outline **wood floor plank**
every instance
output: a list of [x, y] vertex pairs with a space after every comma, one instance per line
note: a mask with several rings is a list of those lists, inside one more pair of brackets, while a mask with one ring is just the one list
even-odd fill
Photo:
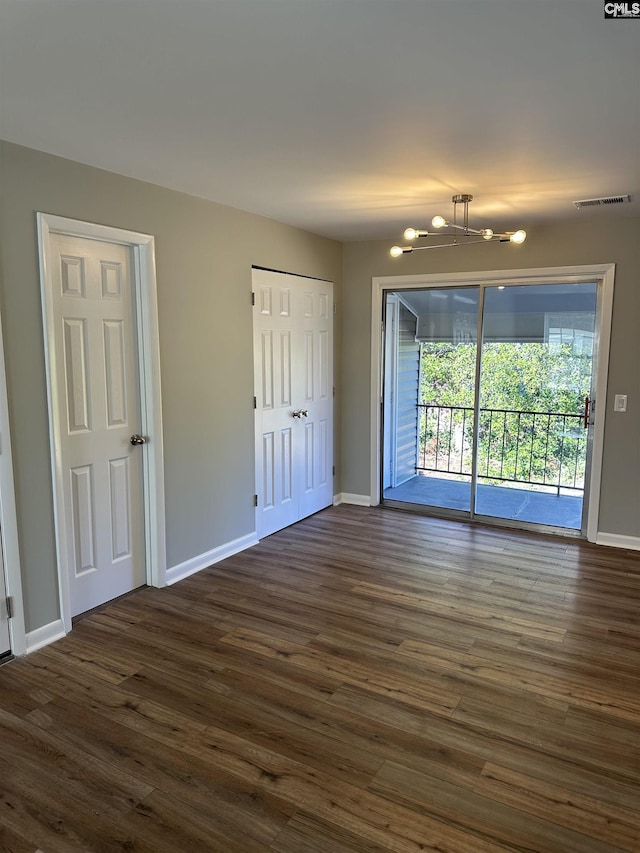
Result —
[[286, 827], [271, 844], [269, 849], [278, 853], [374, 853], [379, 853], [383, 848], [373, 842], [368, 842], [360, 837], [342, 830], [338, 830], [331, 824], [300, 810], [289, 822]]
[[133, 627], [125, 632], [90, 617], [80, 623], [74, 633], [78, 648], [83, 650], [97, 646], [107, 645], [111, 653], [117, 660], [132, 664], [132, 674], [148, 665], [152, 665], [166, 673], [168, 678], [178, 675], [192, 679], [199, 683], [213, 676], [222, 666], [210, 654], [201, 654], [199, 649], [194, 653], [192, 649], [174, 644], [159, 643], [151, 633], [143, 628]]
[[[529, 811], [503, 803], [492, 804], [484, 797], [475, 792], [444, 783], [434, 787], [430, 779], [399, 765], [386, 763], [371, 785], [371, 790], [405, 806], [410, 805], [420, 812], [432, 815], [455, 827], [463, 814], [465, 827], [494, 842], [500, 841], [509, 845], [509, 849], [526, 849], [533, 838], [540, 849], [550, 853], [618, 853], [621, 848], [573, 831], [552, 821], [539, 819]], [[495, 835], [497, 825], [501, 828], [499, 838]]]
[[412, 853], [419, 850], [439, 851], [450, 848], [461, 853], [486, 853], [509, 849], [502, 845], [395, 804], [375, 795], [284, 757], [278, 753], [258, 747], [221, 729], [210, 727], [200, 736], [199, 744], [185, 742], [181, 747], [188, 753], [208, 754], [215, 763], [231, 774], [253, 784], [260, 790], [271, 792], [289, 801], [331, 823], [368, 841], [384, 845], [401, 853]]
[[0, 821], [3, 825], [3, 830], [10, 833], [10, 837], [20, 837], [23, 832], [34, 846], [30, 849], [50, 853], [106, 853], [110, 851], [127, 849], [124, 845], [129, 839], [123, 838], [116, 832], [116, 827], [99, 818], [92, 823], [86, 820], [84, 814], [51, 794], [40, 790], [30, 791], [27, 781], [20, 787], [15, 782], [11, 785], [4, 785], [0, 805]]
[[214, 805], [216, 809], [237, 825], [245, 827], [256, 841], [266, 844], [277, 835], [296, 810], [274, 797], [256, 795], [255, 791], [207, 762], [191, 756], [187, 757], [180, 751], [100, 715], [87, 715], [75, 702], [59, 697], [31, 717], [38, 726], [55, 730], [57, 737], [72, 748], [83, 749], [94, 758], [138, 778], [153, 790], [160, 790], [176, 801], [185, 801], [203, 810]]
[[407, 704], [447, 716], [451, 714], [460, 699], [459, 695], [446, 691], [444, 685], [436, 685], [432, 682], [426, 684], [427, 679], [422, 679], [423, 683], [400, 678], [395, 673], [392, 667], [379, 664], [375, 669], [372, 665], [364, 666], [357, 662], [346, 660], [302, 646], [281, 641], [273, 637], [255, 632], [236, 629], [221, 639], [221, 643], [228, 643], [244, 650], [249, 653], [279, 658], [286, 658], [292, 665], [319, 672], [352, 684], [366, 684], [368, 689], [385, 696], [389, 696]]
[[[16, 766], [14, 754], [6, 760], [0, 756], [0, 777], [2, 781], [2, 796], [0, 800], [0, 822], [13, 832], [31, 840], [39, 847], [51, 853], [77, 853], [81, 851], [95, 851], [101, 853], [111, 850], [127, 849], [126, 844], [132, 840], [121, 833], [120, 826], [126, 811], [124, 800], [114, 809], [111, 793], [105, 788], [103, 802], [98, 788], [89, 777], [86, 786], [80, 772], [75, 779], [69, 774], [59, 775], [49, 767], [37, 766], [25, 760]], [[101, 808], [95, 809], [98, 802]]]
[[267, 748], [276, 749], [282, 754], [294, 760], [306, 762], [346, 780], [355, 785], [366, 786], [383, 761], [366, 750], [340, 741], [324, 733], [319, 733], [270, 713], [264, 707], [247, 699], [242, 704], [204, 685], [196, 691], [174, 680], [169, 687], [159, 674], [148, 669], [140, 672], [123, 684], [123, 689], [130, 690], [136, 694], [177, 709], [208, 725], [223, 726], [226, 730]]
[[560, 772], [568, 761], [591, 774], [600, 774], [603, 779], [624, 786], [637, 784], [637, 763], [633, 757], [621, 766], [618, 754], [611, 755], [608, 750], [593, 750], [586, 738], [575, 738], [561, 729], [541, 725], [536, 727], [526, 726], [520, 729], [513, 722], [505, 726], [503, 714], [498, 713], [499, 704], [484, 706], [478, 714], [468, 713], [465, 702], [454, 716], [446, 720], [434, 716], [426, 717], [410, 708], [347, 685], [340, 688], [329, 700], [331, 704], [420, 737], [428, 737], [446, 749], [459, 749], [488, 761], [494, 760], [515, 767], [532, 764], [547, 765]]
[[42, 853], [32, 842], [22, 837], [17, 833], [5, 826], [0, 826], [0, 850], [3, 853]]
[[640, 849], [640, 814], [629, 809], [604, 803], [600, 800], [571, 792], [560, 786], [541, 781], [522, 773], [507, 770], [488, 762], [475, 789], [485, 797], [491, 797], [522, 812], [537, 816], [578, 833], [633, 853]]
[[0, 848], [18, 853], [209, 853], [386, 853], [631, 853], [640, 848], [640, 555], [568, 539], [423, 517], [376, 508], [342, 506], [324, 511], [169, 588], [140, 590], [78, 619], [69, 637], [0, 668]]
[[146, 848], [154, 853], [175, 853], [179, 851], [201, 851], [205, 853], [237, 853], [242, 850], [248, 853], [263, 853], [266, 844], [254, 838], [248, 831], [248, 822], [240, 825], [225, 815], [224, 810], [213, 800], [206, 806], [169, 796], [160, 791], [155, 791], [133, 809], [122, 821], [122, 828], [134, 837], [143, 840]]
[[515, 662], [490, 661], [486, 658], [468, 654], [462, 654], [449, 650], [445, 652], [439, 647], [419, 641], [406, 641], [400, 647], [398, 655], [419, 659], [429, 668], [466, 674], [480, 681], [501, 684], [552, 699], [569, 702], [578, 707], [597, 709], [623, 719], [637, 720], [640, 715], [640, 695], [633, 684], [629, 687], [618, 679], [612, 680], [607, 672], [600, 680], [577, 678], [571, 670], [567, 675], [545, 673], [543, 665], [541, 673], [521, 665], [517, 656]]
[[519, 618], [504, 612], [504, 608], [500, 612], [463, 601], [447, 602], [435, 602], [429, 597], [410, 594], [396, 588], [367, 583], [356, 586], [354, 593], [374, 597], [424, 611], [426, 614], [447, 615], [463, 623], [467, 622], [474, 625], [498, 627], [515, 634], [555, 640], [561, 642], [565, 634], [565, 628], [556, 628], [548, 624]]
[[2, 673], [2, 689], [0, 706], [3, 710], [22, 717], [51, 699], [51, 694], [31, 681], [24, 678], [18, 667], [14, 666], [10, 667], [5, 666]]
[[14, 774], [28, 778], [32, 773], [41, 778], [57, 780], [81, 799], [87, 797], [100, 802], [102, 812], [110, 815], [115, 819], [131, 808], [131, 804], [143, 800], [153, 789], [133, 775], [89, 755], [84, 750], [66, 745], [62, 749], [55, 733], [31, 726], [29, 721], [14, 717], [0, 710], [0, 723], [2, 730], [2, 760], [6, 765], [5, 781], [11, 782]]
[[[479, 775], [484, 763], [483, 759], [461, 749], [446, 747], [425, 736], [416, 735], [383, 723], [374, 721], [359, 714], [341, 710], [337, 706], [311, 698], [291, 695], [278, 683], [273, 683], [268, 673], [262, 673], [262, 677], [254, 676], [249, 683], [243, 674], [231, 670], [218, 676], [233, 691], [231, 695], [246, 708], [247, 717], [253, 717], [255, 704], [286, 721], [335, 739], [340, 745], [358, 748], [380, 763], [402, 755], [404, 763], [436, 777], [472, 785]], [[324, 770], [330, 771], [326, 762]]]
[[464, 698], [457, 709], [453, 719], [474, 730], [494, 731], [500, 725], [501, 736], [511, 743], [534, 749], [543, 742], [546, 754], [559, 758], [579, 760], [585, 768], [598, 768], [602, 773], [613, 774], [622, 781], [629, 783], [638, 778], [638, 749], [633, 739], [625, 745], [608, 740], [606, 732], [611, 728], [605, 722], [600, 724], [605, 732], [599, 732], [595, 738], [583, 730], [573, 730], [538, 717], [511, 713], [508, 707], [503, 709], [497, 701], [490, 702]]

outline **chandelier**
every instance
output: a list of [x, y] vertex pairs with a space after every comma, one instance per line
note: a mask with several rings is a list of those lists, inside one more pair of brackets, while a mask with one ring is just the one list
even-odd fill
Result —
[[[475, 229], [470, 227], [468, 223], [468, 207], [473, 198], [471, 194], [457, 194], [452, 197], [454, 207], [452, 223], [438, 215], [433, 218], [431, 226], [435, 229], [441, 229], [447, 227], [452, 230], [439, 232], [443, 237], [452, 237], [452, 242], [417, 246], [394, 246], [390, 249], [390, 253], [393, 258], [418, 250], [425, 249], [454, 247], [492, 241], [507, 242], [518, 244], [524, 243], [527, 233], [521, 229], [514, 232], [494, 232], [491, 228]], [[407, 228], [404, 232], [404, 237], [407, 241], [434, 236], [437, 232], [411, 228]], [[457, 211], [458, 205], [462, 205], [462, 224], [457, 223]]]

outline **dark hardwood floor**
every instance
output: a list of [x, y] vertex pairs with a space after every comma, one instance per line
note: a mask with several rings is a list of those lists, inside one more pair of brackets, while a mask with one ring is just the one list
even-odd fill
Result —
[[169, 589], [144, 589], [85, 618], [64, 640], [0, 668], [0, 830], [3, 849], [18, 853], [82, 851], [218, 851], [296, 853], [537, 851], [541, 853], [606, 853], [640, 851], [640, 555], [578, 542], [414, 516], [393, 511], [342, 506], [329, 509]]

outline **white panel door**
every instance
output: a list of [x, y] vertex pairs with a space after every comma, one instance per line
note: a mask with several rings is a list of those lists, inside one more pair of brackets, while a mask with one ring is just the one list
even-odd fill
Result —
[[333, 499], [333, 289], [331, 283], [263, 270], [253, 270], [254, 308], [254, 354], [256, 410], [256, 491], [258, 498], [256, 521], [258, 538], [262, 538], [330, 505]]
[[55, 406], [61, 439], [61, 457], [57, 462], [63, 484], [69, 580], [72, 617], [146, 583], [143, 516], [142, 469], [142, 447], [130, 443], [131, 436], [140, 432], [140, 414], [131, 247], [67, 235], [51, 234], [51, 277], [55, 362]]
[[0, 658], [11, 651], [11, 644], [9, 628], [9, 620], [6, 605], [6, 588], [2, 547], [2, 538], [0, 535]]

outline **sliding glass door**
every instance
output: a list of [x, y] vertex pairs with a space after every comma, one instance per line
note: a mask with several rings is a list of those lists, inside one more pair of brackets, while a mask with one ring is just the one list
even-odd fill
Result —
[[542, 525], [578, 531], [582, 530], [585, 487], [588, 471], [588, 429], [591, 411], [597, 283], [492, 285], [406, 290], [387, 295], [383, 397], [383, 501], [410, 504], [459, 515], [502, 519], [513, 523]]
[[578, 285], [524, 285], [508, 287], [488, 287], [484, 290], [474, 514], [581, 530], [587, 456], [587, 431], [585, 421], [585, 400], [588, 411], [591, 398], [597, 286], [594, 282]]

